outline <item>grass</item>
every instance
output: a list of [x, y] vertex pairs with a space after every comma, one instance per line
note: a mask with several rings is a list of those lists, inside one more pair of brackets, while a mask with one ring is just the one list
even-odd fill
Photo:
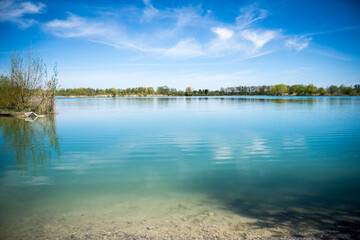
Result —
[[17, 109], [12, 109], [0, 108], [0, 112], [3, 113], [22, 113], [26, 112], [25, 110]]
[[20, 118], [22, 119], [27, 117], [23, 114], [26, 112], [27, 112], [27, 111], [16, 109], [8, 109], [0, 108], [0, 117], [8, 117]]

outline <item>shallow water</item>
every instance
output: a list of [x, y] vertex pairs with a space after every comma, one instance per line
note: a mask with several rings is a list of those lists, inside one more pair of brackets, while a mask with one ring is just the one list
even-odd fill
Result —
[[160, 98], [76, 98], [56, 100], [58, 114], [31, 122], [0, 117], [0, 239], [40, 239], [76, 237], [86, 238], [86, 234], [99, 237], [117, 232], [158, 237], [176, 236], [181, 238], [218, 236], [226, 238], [259, 236], [264, 237], [296, 236], [302, 233], [333, 232], [357, 235], [360, 222], [360, 97], [238, 97]]

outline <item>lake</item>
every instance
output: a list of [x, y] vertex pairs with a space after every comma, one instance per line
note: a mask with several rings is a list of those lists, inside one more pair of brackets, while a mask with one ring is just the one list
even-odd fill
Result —
[[53, 117], [40, 118], [32, 121], [0, 117], [0, 239], [70, 239], [151, 237], [156, 238], [245, 238], [314, 237], [329, 236], [349, 238], [359, 237], [360, 221], [360, 97], [141, 97], [135, 98], [58, 98], [56, 102], [57, 114]]

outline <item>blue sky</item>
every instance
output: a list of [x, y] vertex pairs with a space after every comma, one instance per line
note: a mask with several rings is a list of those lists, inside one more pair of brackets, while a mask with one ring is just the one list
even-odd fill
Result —
[[314, 0], [244, 1], [187, 1], [175, 0], [161, 1], [157, 0], [121, 1], [26, 1], [0, 0], [0, 73], [6, 73], [11, 50], [25, 51], [31, 47], [50, 66], [57, 62], [61, 87], [125, 88], [129, 87], [166, 85], [180, 89], [190, 86], [196, 89], [201, 88], [217, 89], [223, 87], [244, 85], [301, 84], [313, 83], [319, 86], [337, 85], [341, 84], [352, 85], [360, 82], [360, 1], [318, 1]]

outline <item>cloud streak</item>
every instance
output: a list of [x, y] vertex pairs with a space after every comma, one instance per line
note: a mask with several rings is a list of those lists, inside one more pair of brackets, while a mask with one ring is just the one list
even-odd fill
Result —
[[264, 9], [260, 9], [256, 4], [253, 4], [246, 7], [240, 9], [240, 14], [237, 18], [236, 16], [236, 21], [238, 28], [242, 29], [246, 28], [250, 26], [255, 22], [266, 18], [268, 14], [268, 11]]
[[307, 38], [303, 36], [299, 37], [298, 37], [286, 40], [285, 42], [285, 46], [290, 49], [294, 49], [299, 52], [300, 51], [307, 47], [312, 39], [313, 38]]
[[146, 7], [146, 8], [143, 9], [143, 15], [140, 22], [150, 22], [153, 18], [159, 14], [159, 11], [155, 8], [153, 6], [150, 1], [151, 0], [145, 0], [143, 1]]
[[276, 32], [274, 31], [266, 31], [258, 32], [250, 30], [245, 30], [241, 32], [241, 34], [244, 38], [245, 39], [250, 41], [254, 44], [255, 48], [255, 50], [261, 49], [266, 43], [270, 41], [276, 37]]
[[187, 38], [189, 39], [184, 39], [180, 41], [174, 46], [168, 49], [163, 49], [163, 56], [169, 56], [179, 58], [190, 58], [197, 57], [205, 55], [200, 44], [197, 43], [196, 39], [192, 38]]
[[52, 33], [56, 36], [65, 38], [82, 37], [105, 36], [109, 34], [113, 35], [114, 31], [118, 31], [108, 26], [104, 26], [104, 25], [95, 21], [90, 21], [89, 19], [80, 17], [70, 13], [67, 19], [63, 20], [59, 20], [57, 19], [47, 23], [45, 26], [47, 29], [51, 29]]
[[[56, 19], [44, 24], [44, 29], [56, 36], [64, 38], [80, 38], [121, 49], [131, 49], [139, 52], [150, 53], [160, 58], [175, 58], [184, 59], [204, 57], [216, 58], [227, 57], [235, 57], [239, 59], [247, 59], [261, 56], [276, 51], [267, 46], [269, 42], [275, 42], [279, 47], [282, 43], [280, 29], [265, 29], [257, 27], [257, 23], [267, 17], [268, 12], [253, 5], [240, 9], [239, 14], [232, 24], [219, 21], [214, 18], [211, 11], [203, 11], [200, 6], [175, 8], [162, 10], [155, 8], [149, 0], [144, 0], [144, 8], [133, 7], [131, 16], [135, 19], [124, 18], [121, 14], [107, 14], [107, 16], [116, 16], [111, 18], [101, 16], [97, 17], [82, 17], [70, 12], [66, 19]], [[288, 47], [300, 51], [307, 47], [310, 37], [309, 38], [289, 39], [284, 43]]]
[[3, 0], [5, 1], [0, 1], [0, 22], [11, 22], [16, 24], [23, 28], [27, 28], [35, 24], [37, 22], [33, 19], [25, 17], [32, 14], [38, 14], [42, 13], [45, 7], [46, 6], [42, 3], [22, 2], [16, 2], [12, 0]]

